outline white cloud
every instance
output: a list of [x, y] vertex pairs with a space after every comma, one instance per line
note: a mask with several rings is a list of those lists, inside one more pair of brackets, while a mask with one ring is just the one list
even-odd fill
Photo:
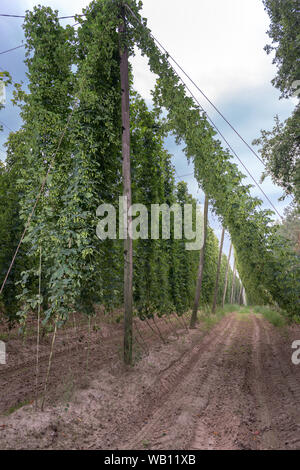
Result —
[[[153, 33], [206, 93], [220, 108], [249, 142], [260, 134], [260, 128], [269, 129], [273, 124], [273, 117], [277, 112], [283, 120], [289, 115], [296, 99], [288, 101], [277, 101], [278, 94], [269, 81], [276, 75], [276, 68], [272, 63], [272, 58], [266, 54], [263, 48], [270, 41], [266, 33], [269, 26], [269, 19], [265, 11], [261, 0], [190, 0], [144, 0], [142, 15], [148, 19], [148, 25]], [[13, 2], [12, 13], [20, 14], [38, 4], [47, 5], [59, 10], [61, 15], [72, 15], [79, 12], [89, 4], [90, 0], [23, 0]], [[137, 54], [132, 60], [134, 65], [135, 87], [147, 101], [151, 98], [150, 91], [153, 87], [155, 78], [149, 71], [146, 59]], [[262, 167], [227, 128], [213, 111], [212, 117], [254, 175], [258, 181], [262, 171]], [[186, 157], [180, 154], [179, 149], [168, 141], [168, 145], [175, 154], [174, 161], [178, 175], [193, 173], [193, 168], [187, 165]], [[15, 78], [19, 80], [21, 63], [21, 51], [13, 55], [2, 56]], [[275, 186], [269, 178], [262, 186], [282, 213], [286, 203], [277, 203], [276, 198], [282, 194], [282, 190]], [[202, 193], [193, 177], [188, 177], [189, 189], [197, 199]], [[10, 27], [9, 40], [18, 34], [12, 19], [4, 22]], [[8, 124], [14, 127], [13, 113], [4, 116]], [[253, 194], [263, 197], [258, 189], [253, 189]], [[15, 67], [10, 63], [7, 59], [15, 60]]]

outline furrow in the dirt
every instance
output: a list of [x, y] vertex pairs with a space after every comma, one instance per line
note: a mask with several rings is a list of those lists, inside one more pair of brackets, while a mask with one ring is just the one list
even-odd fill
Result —
[[[156, 389], [161, 391], [161, 396], [156, 402], [156, 407], [152, 410], [151, 417], [147, 424], [140, 429], [137, 436], [123, 444], [121, 448], [143, 448], [143, 442], [150, 442], [151, 449], [180, 449], [183, 443], [179, 444], [182, 438], [187, 425], [191, 430], [191, 423], [188, 424], [190, 413], [185, 410], [189, 410], [196, 409], [197, 403], [195, 388], [200, 389], [199, 381], [202, 382], [196, 367], [199, 361], [215, 361], [215, 353], [217, 353], [218, 347], [224, 337], [226, 342], [227, 332], [229, 337], [233, 330], [232, 328], [233, 318], [232, 316], [221, 322], [210, 334], [208, 334], [204, 339], [181, 358], [181, 363], [175, 364], [172, 371], [168, 370], [167, 374], [160, 377], [160, 385], [157, 383]], [[190, 402], [187, 407], [183, 402], [188, 396]], [[179, 432], [180, 436], [172, 434], [175, 431]]]
[[[58, 333], [53, 354], [53, 359], [62, 355], [66, 355], [72, 352], [78, 348], [82, 348], [81, 344], [87, 344], [89, 341], [89, 334], [87, 329], [87, 325], [85, 325], [72, 330], [72, 334], [65, 331]], [[8, 374], [14, 374], [18, 371], [21, 371], [28, 368], [35, 367], [36, 361], [35, 355], [36, 355], [35, 347], [36, 338], [34, 339], [31, 337], [27, 339], [27, 343], [31, 341], [34, 345], [31, 351], [33, 359], [18, 362], [10, 366], [8, 365], [2, 366], [0, 372], [0, 377], [8, 377]], [[100, 331], [95, 334], [93, 331], [91, 334], [92, 342], [102, 341], [105, 342], [110, 339], [117, 339], [121, 337], [123, 330], [122, 324], [115, 327], [118, 330], [117, 333], [111, 333], [107, 336], [103, 335]], [[47, 347], [47, 352], [40, 351], [39, 362], [48, 361], [49, 355], [50, 341], [46, 346], [42, 340], [41, 342], [40, 349]], [[140, 321], [139, 328], [144, 335], [146, 340], [150, 338], [153, 334], [145, 322]], [[169, 329], [162, 322], [163, 328], [161, 325], [162, 333], [169, 333]], [[68, 344], [61, 346], [61, 342], [66, 340]], [[156, 320], [159, 325], [162, 321], [162, 319]], [[26, 345], [23, 347], [26, 349]]]
[[[188, 364], [191, 368], [194, 364], [194, 359], [198, 360], [200, 352], [202, 352], [206, 346], [208, 349], [211, 343], [211, 342], [215, 341], [215, 346], [220, 342], [222, 337], [226, 335], [226, 332], [231, 328], [232, 319], [230, 319], [227, 324], [223, 325], [220, 336], [214, 337], [204, 338], [203, 343], [197, 344], [192, 350], [185, 354], [185, 357], [181, 358], [174, 366], [173, 370], [167, 374], [165, 376], [161, 375], [158, 380], [165, 390], [166, 391], [171, 390], [176, 381], [178, 377], [183, 379], [183, 371], [187, 370]], [[217, 327], [216, 329], [216, 335], [217, 333]]]
[[274, 434], [277, 438], [277, 442], [271, 442], [268, 447], [268, 441], [262, 443], [262, 448], [291, 449], [299, 449], [300, 435], [299, 427], [300, 423], [299, 374], [296, 378], [296, 370], [292, 368], [290, 357], [287, 351], [282, 348], [283, 341], [274, 341], [279, 333], [273, 327], [262, 320], [256, 318], [255, 321], [263, 335], [265, 342], [259, 341], [262, 349], [259, 352], [260, 356], [259, 360], [262, 368], [261, 377], [265, 390], [264, 394], [269, 412], [270, 420], [269, 427], [267, 427], [267, 435]]
[[[201, 376], [202, 382], [195, 392], [200, 396], [205, 404], [198, 412], [193, 438], [189, 445], [189, 449], [198, 450], [221, 447], [226, 448], [234, 448], [240, 420], [233, 415], [228, 415], [228, 407], [231, 412], [231, 406], [232, 402], [239, 392], [238, 388], [242, 383], [242, 377], [239, 376], [237, 381], [233, 382], [232, 377], [227, 378], [227, 372], [228, 360], [232, 366], [232, 359], [226, 359], [227, 352], [235, 341], [239, 334], [240, 325], [236, 319], [234, 325], [225, 340], [215, 352], [216, 356], [214, 361], [210, 369], [206, 368], [206, 373]], [[229, 396], [229, 406], [225, 403]], [[234, 371], [228, 371], [232, 374]], [[234, 388], [237, 384], [237, 389]]]
[[[89, 370], [93, 369], [98, 371], [104, 367], [111, 366], [119, 359], [122, 337], [122, 326], [117, 325], [117, 333], [110, 333], [107, 337], [98, 332], [92, 332], [89, 337], [85, 327], [86, 336], [82, 337], [81, 330], [77, 328], [78, 337], [70, 337], [67, 346], [63, 347], [55, 347], [53, 356], [50, 376], [48, 386], [48, 396], [54, 398], [60, 395], [64, 389], [66, 381], [76, 382], [86, 375], [87, 347], [90, 349], [89, 355], [90, 359], [89, 364]], [[10, 408], [33, 399], [36, 393], [35, 384], [35, 372], [36, 364], [35, 351], [33, 348], [33, 359], [1, 371], [0, 378], [0, 413], [4, 412]], [[39, 372], [38, 395], [43, 393], [45, 379], [49, 358], [49, 351], [40, 355], [39, 362]], [[143, 336], [151, 343], [161, 340], [157, 337], [153, 338], [146, 324], [140, 322], [139, 328], [143, 332]], [[163, 323], [160, 327], [163, 334], [166, 334], [166, 328]], [[79, 367], [79, 373], [76, 378], [71, 370], [78, 370]], [[10, 394], [7, 393], [7, 387], [9, 383]], [[160, 318], [157, 322], [161, 322]]]
[[266, 383], [262, 353], [261, 349], [262, 345], [265, 341], [264, 332], [262, 325], [258, 323], [256, 316], [252, 315], [251, 317], [254, 327], [254, 332], [252, 342], [253, 347], [252, 352], [253, 364], [250, 373], [249, 380], [255, 399], [255, 404], [259, 420], [259, 427], [261, 431], [260, 442], [260, 446], [267, 449], [277, 448], [279, 444], [277, 435], [271, 425], [272, 420], [269, 406], [269, 402]]
[[[2, 381], [0, 382], [1, 400], [1, 410], [5, 411], [10, 407], [14, 406], [19, 403], [25, 402], [32, 399], [35, 395], [35, 363], [33, 363], [30, 368], [25, 367], [16, 371], [11, 371], [6, 377], [9, 381], [10, 394], [3, 394], [6, 387]], [[54, 389], [63, 384], [64, 378], [62, 371], [69, 367], [74, 366], [77, 370], [80, 361], [86, 361], [87, 349], [79, 350], [76, 345], [67, 350], [58, 352], [54, 355], [53, 360], [48, 390]], [[102, 366], [111, 360], [111, 348], [114, 344], [115, 338], [111, 338], [110, 340], [105, 342], [105, 346], [101, 345], [91, 345], [91, 352], [97, 353], [99, 359], [98, 366]], [[44, 388], [44, 381], [48, 365], [48, 356], [39, 362], [39, 377], [38, 394], [41, 394]], [[84, 369], [80, 374], [84, 374]]]
[[[215, 342], [211, 343], [208, 349], [194, 366], [192, 371], [184, 382], [180, 386], [177, 392], [177, 397], [174, 402], [180, 402], [180, 397], [185, 395], [185, 399], [182, 405], [182, 410], [186, 407], [193, 411], [189, 416], [186, 416], [186, 425], [188, 426], [191, 439], [189, 444], [186, 443], [182, 448], [187, 449], [199, 449], [208, 448], [207, 435], [203, 441], [202, 428], [202, 419], [214, 396], [220, 375], [220, 367], [222, 367], [222, 355], [225, 348], [227, 348], [235, 334], [238, 326], [236, 321], [230, 323], [220, 336], [215, 337]], [[181, 447], [184, 442], [181, 442], [180, 435], [177, 436], [173, 435], [166, 438], [161, 444], [154, 447], [162, 449], [166, 446], [169, 449], [176, 449], [178, 443]]]
[[[84, 344], [87, 344], [88, 340], [88, 335], [81, 340], [81, 342], [79, 341], [81, 334], [78, 340], [78, 336], [76, 336], [69, 338], [67, 346], [60, 347], [55, 344], [53, 355], [53, 359], [58, 358], [61, 356], [65, 356], [77, 349], [82, 349], [81, 345], [84, 339]], [[35, 350], [32, 350], [33, 359], [15, 364], [17, 365], [8, 366], [4, 368], [0, 372], [0, 377], [7, 377], [11, 374], [14, 374], [19, 371], [26, 369], [35, 367], [36, 363]], [[115, 339], [120, 337], [121, 332], [117, 333], [119, 334], [112, 335], [107, 338], [102, 336], [101, 334], [93, 335], [91, 341], [94, 342], [102, 341], [106, 341], [110, 339]], [[40, 353], [39, 358], [40, 363], [49, 361], [49, 350], [44, 353]]]

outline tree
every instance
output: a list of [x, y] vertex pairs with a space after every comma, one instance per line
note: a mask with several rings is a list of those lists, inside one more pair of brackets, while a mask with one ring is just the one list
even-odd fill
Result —
[[277, 115], [275, 118], [275, 125], [271, 131], [262, 130], [260, 138], [254, 140], [252, 144], [261, 146], [260, 153], [266, 166], [266, 171], [263, 173], [262, 180], [269, 174], [272, 178], [273, 182], [284, 188], [285, 195], [293, 195], [300, 206], [300, 136], [299, 132], [300, 126], [300, 106], [298, 105], [290, 118], [281, 124]]
[[[74, 310], [92, 314], [95, 301], [107, 308], [124, 304], [122, 284], [124, 262], [120, 240], [99, 240], [96, 235], [97, 218], [96, 209], [102, 202], [114, 204], [118, 202], [122, 184], [120, 63], [118, 28], [120, 22], [118, 3], [111, 0], [96, 0], [91, 3], [79, 20], [79, 28], [61, 27], [56, 12], [41, 6], [27, 13], [24, 26], [26, 39], [26, 63], [28, 67], [29, 93], [17, 91], [16, 100], [20, 100], [23, 123], [20, 130], [9, 137], [7, 169], [3, 170], [0, 181], [15, 191], [18, 221], [22, 227], [32, 209], [36, 197], [50, 165], [52, 170], [22, 246], [26, 267], [20, 271], [18, 301], [21, 320], [38, 305], [37, 288], [40, 246], [43, 253], [43, 320], [63, 323]], [[250, 196], [250, 187], [243, 184], [243, 175], [231, 161], [229, 152], [223, 149], [205, 115], [188, 96], [165, 56], [158, 51], [146, 27], [131, 23], [128, 17], [128, 32], [126, 38], [129, 54], [133, 54], [135, 44], [148, 56], [151, 70], [159, 76], [154, 93], [154, 111], [149, 111], [142, 100], [135, 99], [131, 81], [131, 124], [133, 200], [141, 198], [146, 205], [156, 202], [195, 204], [184, 184], [175, 185], [173, 168], [169, 156], [162, 146], [165, 132], [173, 132], [178, 142], [184, 141], [186, 158], [194, 164], [196, 179], [211, 202], [211, 206], [225, 229], [229, 231], [235, 249], [239, 275], [247, 292], [258, 293], [266, 301], [276, 302], [291, 315], [299, 314], [299, 259], [286, 240], [272, 224], [271, 211], [260, 210], [261, 201]], [[191, 306], [195, 288], [191, 280], [196, 275], [199, 253], [187, 253], [183, 241], [172, 236], [168, 241], [137, 240], [133, 245], [134, 266], [133, 293], [136, 313], [151, 315], [157, 312], [182, 313]], [[212, 302], [217, 270], [218, 240], [209, 226], [205, 248], [206, 263], [203, 271], [201, 304]], [[132, 0], [127, 1], [138, 17], [141, 5]], [[0, 196], [1, 212], [6, 203], [4, 191]], [[11, 218], [10, 214], [0, 222], [4, 228]], [[229, 276], [229, 290], [233, 287], [231, 270]], [[238, 279], [234, 288], [236, 297], [240, 284]]]
[[281, 235], [286, 238], [294, 251], [300, 256], [300, 216], [298, 212], [296, 207], [289, 206], [285, 211], [285, 217], [281, 224], [278, 226], [278, 230]]
[[300, 47], [299, 36], [300, 24], [299, 5], [297, 1], [293, 0], [263, 0], [264, 6], [270, 18], [271, 23], [268, 34], [272, 40], [272, 44], [265, 45], [265, 49], [268, 54], [275, 50], [275, 56], [272, 62], [277, 65], [278, 70], [277, 75], [272, 81], [273, 85], [281, 91], [283, 97], [290, 97], [295, 91], [295, 86], [294, 82], [300, 78], [300, 64], [299, 60], [300, 54]]
[[[287, 98], [293, 95], [300, 97], [300, 43], [299, 39], [300, 19], [298, 2], [294, 0], [262, 0], [271, 22], [268, 33], [273, 45], [266, 45], [265, 49], [268, 54], [275, 50], [273, 63], [277, 65], [277, 75], [272, 81], [273, 85], [281, 91], [281, 98]], [[300, 122], [300, 107], [298, 103], [293, 113], [285, 122], [281, 123], [276, 115], [275, 119], [275, 125], [271, 131], [261, 131], [261, 137], [253, 141], [253, 145], [259, 145], [261, 155], [266, 165], [266, 171], [263, 178], [268, 174], [272, 177], [273, 181], [284, 189], [286, 195], [293, 195], [300, 209], [300, 138], [299, 134]]]

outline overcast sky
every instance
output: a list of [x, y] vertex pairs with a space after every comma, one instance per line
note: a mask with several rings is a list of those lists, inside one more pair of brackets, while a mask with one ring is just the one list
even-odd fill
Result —
[[[279, 93], [270, 83], [276, 72], [276, 68], [272, 63], [272, 57], [267, 55], [263, 49], [269, 41], [267, 34], [269, 19], [264, 10], [262, 0], [185, 0], [144, 0], [143, 14], [148, 20], [148, 25], [153, 33], [176, 60], [249, 143], [260, 134], [260, 129], [271, 129], [276, 113], [283, 120], [289, 117], [295, 105], [295, 99], [279, 100]], [[199, 93], [192, 87], [201, 104], [220, 129], [256, 179], [259, 180], [263, 169], [262, 165], [236, 136]], [[59, 10], [61, 16], [79, 13], [90, 2], [83, 0], [46, 1], [20, 0], [12, 0], [8, 2], [1, 2], [0, 13], [23, 15], [26, 9], [30, 9], [37, 4], [47, 5]], [[20, 45], [23, 39], [22, 19], [0, 18], [1, 40], [1, 51]], [[155, 78], [149, 71], [146, 60], [138, 54], [133, 60], [135, 79], [135, 87], [150, 105], [151, 101], [150, 91], [153, 86]], [[9, 71], [15, 81], [25, 80], [24, 49], [20, 49], [0, 56], [0, 67]], [[187, 165], [182, 149], [177, 147], [173, 139], [168, 138], [166, 144], [173, 157], [177, 175], [185, 175], [193, 172], [193, 168]], [[282, 190], [271, 182], [270, 177], [261, 185], [281, 214], [290, 200], [279, 202], [278, 198], [282, 195]], [[20, 125], [18, 109], [7, 103], [6, 108], [0, 112], [0, 120], [15, 131]], [[188, 182], [189, 191], [203, 203], [203, 195], [192, 175], [182, 179]], [[210, 213], [210, 222], [219, 238], [221, 229], [217, 219]], [[252, 194], [263, 198], [263, 207], [272, 208], [257, 188], [253, 188]], [[9, 130], [5, 128], [0, 138], [1, 145], [5, 142]], [[0, 158], [5, 159], [5, 149], [1, 146]], [[226, 236], [225, 251], [228, 251], [229, 242]], [[62, 19], [62, 24], [73, 23]], [[6, 97], [11, 98], [9, 89]], [[245, 183], [251, 182], [247, 177]]]

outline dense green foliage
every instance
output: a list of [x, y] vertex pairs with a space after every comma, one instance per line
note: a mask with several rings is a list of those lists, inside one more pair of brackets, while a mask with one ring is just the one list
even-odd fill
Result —
[[[104, 305], [106, 311], [123, 305], [123, 245], [121, 240], [99, 240], [96, 235], [97, 216], [96, 209], [102, 203], [110, 203], [117, 207], [122, 190], [120, 74], [119, 67], [118, 7], [110, 1], [94, 1], [85, 11], [86, 17], [78, 20], [80, 25], [77, 31], [70, 27], [62, 28], [57, 19], [57, 13], [48, 8], [38, 7], [27, 13], [24, 25], [26, 40], [26, 63], [28, 70], [29, 92], [25, 93], [17, 86], [14, 102], [20, 105], [23, 124], [18, 132], [9, 134], [7, 166], [1, 170], [1, 206], [0, 235], [5, 259], [0, 259], [0, 271], [4, 276], [25, 222], [50, 164], [53, 170], [47, 180], [44, 194], [39, 202], [19, 255], [23, 266], [16, 265], [1, 300], [5, 313], [13, 317], [18, 313], [21, 323], [25, 323], [28, 312], [41, 303], [44, 320], [55, 319], [62, 323], [74, 309], [92, 315], [95, 302]], [[172, 233], [171, 240], [134, 240], [134, 307], [141, 317], [173, 312], [182, 313], [190, 309], [193, 299], [200, 252], [185, 250], [185, 240], [175, 240]], [[148, 110], [145, 101], [134, 92], [131, 85], [131, 141], [133, 202], [145, 204], [149, 208], [151, 203], [183, 204], [196, 202], [188, 193], [185, 183], [175, 184], [171, 155], [164, 149], [165, 123], [160, 119], [161, 109]], [[209, 233], [202, 303], [211, 303], [218, 253], [218, 241], [210, 228]], [[42, 298], [38, 297], [38, 273], [40, 248], [42, 252]], [[128, 32], [129, 51], [133, 54], [133, 35]]]
[[277, 228], [271, 225], [271, 212], [258, 209], [262, 202], [250, 196], [249, 188], [242, 184], [243, 176], [235, 164], [230, 162], [230, 155], [222, 149], [220, 142], [213, 137], [215, 133], [202, 112], [186, 94], [183, 86], [168, 62], [167, 57], [158, 50], [144, 20], [136, 21], [139, 16], [138, 8], [132, 5], [135, 17], [131, 15], [130, 20], [135, 40], [144, 55], [148, 56], [151, 70], [159, 76], [154, 95], [156, 105], [160, 108], [164, 107], [167, 111], [168, 126], [175, 134], [178, 142], [184, 141], [186, 145], [185, 152], [188, 159], [193, 161], [195, 169], [195, 176], [212, 202], [215, 211], [230, 234], [236, 250], [241, 278], [246, 289], [261, 294], [264, 301], [276, 302], [291, 315], [298, 315], [300, 307], [300, 288], [299, 284], [300, 272], [299, 259], [280, 235]]
[[300, 215], [296, 207], [288, 206], [285, 212], [285, 217], [283, 221], [279, 226], [279, 231], [283, 237], [285, 237], [293, 250], [300, 256]]
[[[123, 304], [123, 245], [121, 240], [98, 240], [96, 233], [97, 220], [96, 209], [102, 203], [110, 203], [117, 207], [122, 190], [121, 117], [118, 25], [120, 21], [118, 4], [110, 0], [92, 1], [79, 20], [79, 29], [59, 25], [56, 12], [41, 6], [27, 13], [24, 25], [26, 40], [26, 64], [28, 68], [29, 92], [25, 93], [17, 86], [15, 101], [20, 105], [23, 124], [20, 130], [9, 137], [6, 167], [1, 168], [0, 213], [0, 241], [7, 248], [0, 259], [0, 273], [5, 273], [21, 232], [49, 166], [52, 170], [22, 246], [22, 252], [1, 300], [5, 313], [14, 317], [18, 306], [21, 323], [26, 321], [27, 314], [41, 302], [45, 321], [53, 318], [63, 322], [74, 309], [92, 315], [95, 302], [104, 305], [107, 311]], [[165, 57], [158, 51], [146, 28], [142, 27], [129, 15], [130, 24], [125, 40], [132, 56], [136, 43], [149, 58], [151, 70], [159, 76], [154, 94], [154, 110], [149, 110], [142, 98], [135, 93], [131, 84], [131, 142], [133, 202], [146, 204], [196, 204], [183, 183], [176, 185], [171, 157], [164, 148], [164, 138], [167, 132], [173, 132], [179, 142], [184, 140], [186, 157], [194, 163], [195, 177], [208, 196], [216, 214], [230, 233], [235, 249], [239, 274], [249, 296], [255, 295], [265, 302], [276, 302], [291, 315], [299, 314], [299, 259], [271, 222], [270, 212], [259, 210], [261, 201], [252, 198], [236, 165], [232, 164], [228, 152], [223, 150], [206, 118], [188, 97]], [[141, 317], [172, 312], [183, 313], [192, 306], [200, 252], [185, 250], [185, 239], [177, 240], [172, 232], [170, 240], [134, 240], [134, 308]], [[211, 303], [215, 284], [218, 255], [218, 240], [209, 228], [207, 242], [201, 304]], [[38, 295], [38, 273], [40, 248], [42, 252], [42, 299]], [[227, 261], [225, 255], [222, 260], [219, 298], [221, 302]], [[240, 281], [236, 278], [233, 301], [239, 301]], [[229, 300], [234, 275], [230, 270], [227, 296]], [[130, 5], [138, 17], [140, 8], [131, 0]], [[18, 279], [16, 290], [11, 288]]]
[[282, 96], [287, 97], [292, 95], [295, 91], [294, 82], [300, 79], [300, 65], [299, 61], [300, 53], [300, 45], [299, 38], [300, 24], [299, 5], [297, 1], [293, 0], [263, 0], [264, 6], [270, 18], [270, 27], [268, 32], [269, 36], [272, 40], [272, 44], [265, 47], [265, 49], [268, 54], [275, 50], [275, 56], [272, 62], [277, 65], [278, 71], [277, 76], [272, 80], [273, 85], [282, 92]]
[[[277, 74], [272, 81], [273, 85], [281, 91], [281, 97], [287, 98], [293, 95], [300, 98], [300, 23], [299, 6], [296, 0], [263, 0], [265, 8], [270, 18], [270, 28], [268, 32], [273, 44], [265, 47], [267, 53], [275, 51], [273, 62], [277, 65]], [[261, 147], [260, 152], [266, 166], [266, 174], [270, 174], [274, 182], [282, 187], [287, 195], [293, 195], [298, 206], [300, 209], [300, 108], [299, 103], [290, 117], [282, 123], [275, 116], [275, 125], [271, 131], [261, 131], [261, 137], [252, 143]]]
[[261, 147], [260, 152], [267, 169], [263, 174], [263, 178], [269, 174], [274, 182], [283, 188], [286, 195], [290, 195], [294, 196], [299, 206], [300, 203], [300, 136], [299, 132], [300, 126], [300, 107], [298, 106], [290, 118], [283, 123], [280, 122], [278, 116], [275, 117], [275, 125], [271, 131], [262, 130], [260, 138], [254, 140], [253, 144]]

